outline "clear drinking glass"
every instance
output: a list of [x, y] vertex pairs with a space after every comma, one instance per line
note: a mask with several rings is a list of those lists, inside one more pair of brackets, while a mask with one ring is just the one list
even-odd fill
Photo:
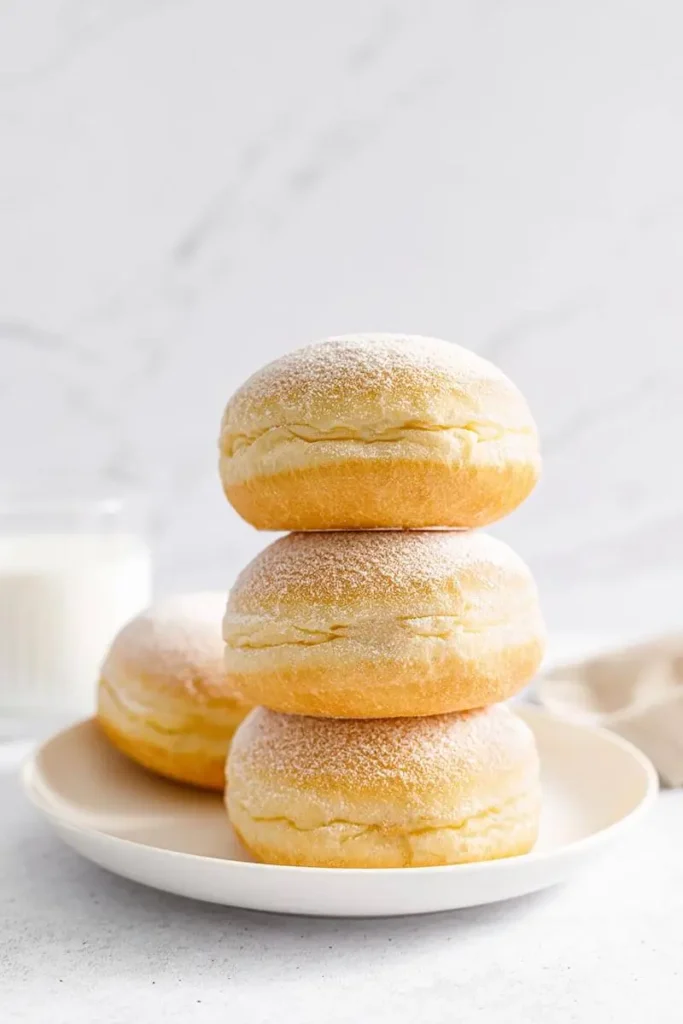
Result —
[[122, 625], [150, 602], [152, 579], [150, 551], [146, 539], [144, 503], [139, 495], [102, 493], [72, 481], [42, 479], [37, 483], [0, 488], [0, 735], [13, 736], [42, 731], [46, 723], [62, 722], [92, 713], [99, 668], [110, 642]]

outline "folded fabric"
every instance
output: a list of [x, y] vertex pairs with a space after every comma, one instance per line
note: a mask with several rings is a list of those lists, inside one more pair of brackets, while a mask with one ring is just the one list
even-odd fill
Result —
[[683, 634], [664, 637], [654, 641], [602, 654], [584, 661], [548, 671], [536, 682], [535, 699], [551, 713], [566, 718], [603, 726], [631, 741], [649, 757], [657, 769], [664, 784], [673, 787], [683, 786]]

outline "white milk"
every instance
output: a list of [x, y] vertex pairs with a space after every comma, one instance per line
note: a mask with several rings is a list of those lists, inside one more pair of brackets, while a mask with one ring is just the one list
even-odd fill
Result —
[[12, 535], [0, 536], [0, 714], [87, 714], [92, 711], [99, 668], [111, 640], [124, 623], [148, 604], [151, 598], [151, 558], [146, 544], [133, 534], [97, 534]]

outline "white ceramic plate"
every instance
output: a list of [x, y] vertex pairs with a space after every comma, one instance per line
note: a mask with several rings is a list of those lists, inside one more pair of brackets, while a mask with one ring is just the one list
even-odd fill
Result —
[[657, 777], [649, 761], [629, 743], [607, 732], [554, 719], [539, 711], [525, 709], [521, 714], [536, 734], [543, 768], [544, 806], [541, 835], [537, 848], [531, 854], [485, 863], [414, 869], [327, 869], [265, 865], [252, 862], [231, 831], [219, 795], [204, 793], [159, 779], [131, 763], [111, 747], [91, 720], [61, 732], [41, 747], [24, 768], [23, 779], [28, 797], [68, 844], [92, 861], [120, 875], [161, 890], [216, 903], [273, 912], [336, 916], [374, 916], [425, 913], [484, 904], [529, 893], [565, 880], [608, 843], [621, 837], [642, 815], [657, 793]]

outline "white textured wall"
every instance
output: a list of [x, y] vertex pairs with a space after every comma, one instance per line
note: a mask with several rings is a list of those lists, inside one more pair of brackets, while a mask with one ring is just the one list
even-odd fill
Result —
[[248, 372], [287, 349], [326, 334], [366, 328], [430, 333], [461, 341], [500, 363], [527, 393], [545, 435], [545, 478], [536, 495], [500, 529], [537, 570], [551, 627], [647, 630], [683, 619], [683, 468], [679, 454], [683, 435], [683, 140], [682, 5], [675, 0], [371, 2], [176, 0], [6, 0], [0, 6], [0, 471], [49, 466], [92, 473], [102, 480], [142, 482], [153, 494], [161, 587], [228, 584], [239, 565], [263, 542], [224, 503], [216, 480], [214, 446], [223, 401]]

